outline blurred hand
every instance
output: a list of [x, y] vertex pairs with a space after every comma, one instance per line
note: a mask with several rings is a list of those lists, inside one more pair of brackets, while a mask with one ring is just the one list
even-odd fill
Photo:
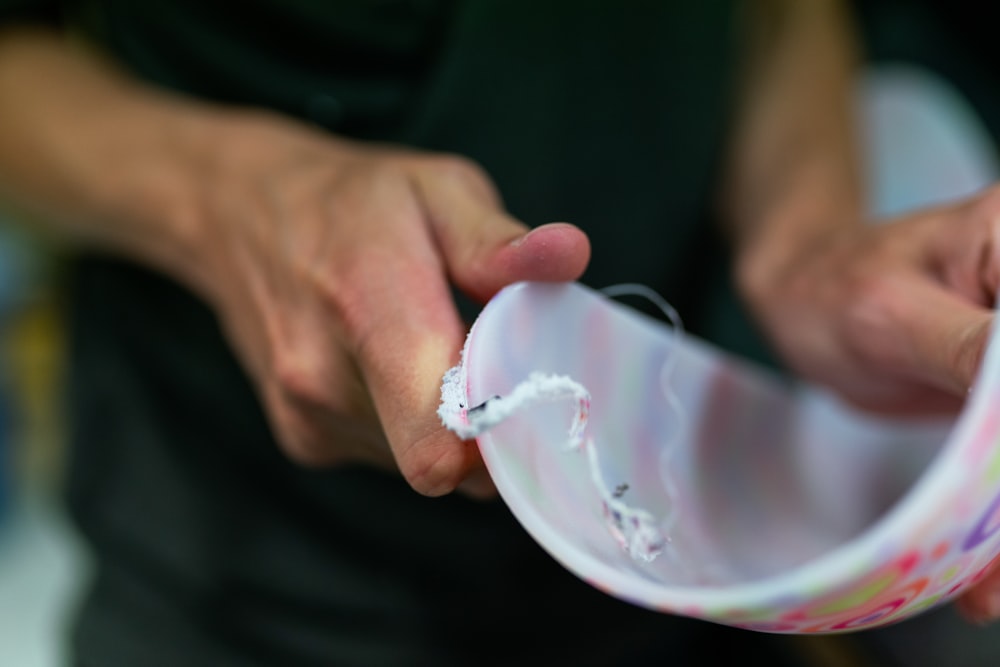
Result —
[[[857, 225], [828, 236], [774, 271], [745, 276], [752, 309], [790, 367], [804, 378], [829, 387], [858, 407], [883, 413], [910, 414], [958, 410], [976, 376], [993, 323], [993, 308], [1000, 283], [1000, 189], [994, 188], [960, 203], [919, 212], [879, 225]], [[971, 620], [983, 622], [1000, 618], [1000, 569], [995, 569], [958, 602], [958, 608]]]
[[858, 224], [826, 234], [787, 261], [744, 277], [743, 286], [752, 310], [789, 367], [803, 378], [829, 387], [849, 402], [865, 410], [894, 414], [914, 414], [957, 411], [974, 381], [991, 328], [997, 287], [1000, 282], [1000, 189], [992, 189], [961, 203], [921, 211], [877, 225]]
[[479, 497], [493, 492], [476, 447], [443, 428], [436, 413], [442, 376], [457, 360], [467, 332], [452, 300], [451, 283], [482, 303], [508, 283], [520, 280], [577, 280], [589, 260], [589, 242], [583, 233], [569, 224], [550, 224], [531, 230], [505, 213], [491, 181], [477, 166], [462, 158], [336, 140], [275, 116], [256, 115], [231, 122], [219, 132], [194, 215], [199, 216], [199, 263], [203, 289], [255, 383], [280, 444], [290, 457], [309, 466], [361, 461], [395, 469], [420, 493], [439, 496], [457, 488]]

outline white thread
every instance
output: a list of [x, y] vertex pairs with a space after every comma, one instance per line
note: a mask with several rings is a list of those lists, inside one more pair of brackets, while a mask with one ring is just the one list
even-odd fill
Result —
[[569, 430], [567, 448], [574, 449], [579, 447], [589, 414], [590, 402], [590, 394], [584, 387], [567, 376], [559, 375], [548, 375], [536, 372], [530, 374], [527, 380], [520, 383], [506, 396], [495, 396], [479, 406], [468, 408], [466, 412], [466, 421], [476, 430], [477, 435], [501, 422], [524, 407], [545, 401], [551, 401], [569, 398], [577, 400], [577, 408]]
[[[611, 491], [604, 478], [593, 439], [583, 437], [590, 411], [590, 394], [586, 388], [568, 376], [533, 373], [505, 396], [494, 396], [478, 406], [467, 406], [466, 386], [467, 380], [463, 351], [460, 363], [446, 372], [443, 378], [438, 414], [445, 426], [464, 439], [471, 439], [490, 429], [525, 407], [544, 401], [574, 399], [578, 405], [568, 432], [567, 449], [585, 451], [592, 481], [602, 502], [602, 509], [610, 532], [625, 551], [638, 560], [650, 562], [662, 553], [669, 541], [658, 523], [669, 531], [676, 523], [677, 482], [667, 469], [663, 476], [664, 486], [670, 506], [666, 516], [659, 522], [653, 514], [641, 508], [632, 507], [620, 499], [628, 487], [625, 483]], [[675, 309], [654, 291], [640, 284], [621, 284], [600, 290], [610, 298], [626, 295], [642, 296], [655, 304], [671, 322], [674, 337], [682, 331], [681, 320]], [[683, 414], [679, 400], [669, 383], [669, 375], [675, 361], [674, 355], [668, 355], [660, 372], [661, 389], [668, 404], [681, 421]], [[667, 462], [675, 454], [683, 422], [664, 446], [664, 458]]]
[[[683, 560], [675, 547], [671, 537], [678, 522], [678, 505], [679, 485], [670, 462], [677, 455], [681, 438], [685, 430], [685, 414], [679, 398], [673, 388], [670, 376], [676, 364], [676, 354], [671, 353], [666, 356], [661, 367], [659, 376], [661, 392], [667, 404], [677, 419], [677, 426], [672, 433], [661, 445], [661, 480], [663, 484], [663, 491], [668, 501], [668, 507], [660, 520], [660, 529], [665, 537], [662, 549], [668, 551], [674, 562], [690, 571], [692, 566]], [[609, 286], [599, 291], [610, 298], [619, 298], [625, 296], [638, 296], [651, 302], [663, 313], [670, 325], [670, 341], [674, 346], [671, 351], [676, 348], [676, 341], [684, 330], [682, 321], [676, 310], [658, 293], [645, 285], [629, 283]]]
[[[716, 558], [682, 553], [674, 540], [679, 519], [678, 500], [680, 488], [672, 462], [678, 453], [683, 436], [687, 429], [687, 416], [680, 399], [672, 384], [670, 376], [677, 362], [677, 354], [669, 354], [661, 367], [660, 380], [662, 395], [677, 420], [677, 427], [671, 436], [661, 443], [661, 479], [664, 493], [669, 501], [669, 508], [660, 521], [661, 530], [666, 537], [665, 552], [678, 567], [682, 568], [692, 580], [704, 583], [722, 580], [727, 571]], [[623, 284], [607, 287], [600, 291], [611, 298], [626, 296], [637, 296], [647, 299], [659, 308], [671, 325], [671, 338], [674, 343], [684, 332], [682, 320], [676, 310], [655, 291], [641, 284]]]
[[656, 518], [649, 512], [641, 508], [633, 508], [619, 499], [627, 489], [627, 485], [622, 485], [614, 491], [609, 490], [603, 476], [593, 440], [587, 439], [586, 450], [592, 480], [602, 500], [602, 507], [609, 530], [623, 549], [633, 557], [649, 563], [662, 552], [666, 545], [667, 539], [658, 527]]
[[444, 425], [464, 440], [471, 439], [479, 433], [474, 425], [470, 424], [467, 419], [466, 391], [467, 375], [464, 360], [464, 348], [461, 361], [446, 372], [443, 378], [441, 388], [441, 400], [437, 412]]
[[468, 407], [463, 400], [456, 400], [456, 386], [464, 386], [464, 365], [460, 364], [446, 372], [442, 388], [442, 402], [438, 412], [445, 426], [466, 440], [490, 429], [525, 407], [545, 401], [572, 399], [576, 401], [577, 407], [568, 432], [567, 449], [585, 451], [592, 481], [602, 502], [602, 510], [611, 533], [622, 547], [632, 556], [647, 562], [652, 561], [663, 549], [665, 539], [656, 527], [656, 518], [648, 511], [631, 507], [620, 499], [621, 494], [610, 490], [603, 477], [593, 439], [584, 440], [583, 436], [589, 417], [591, 396], [584, 386], [565, 375], [533, 373], [505, 396], [495, 396], [478, 406]]

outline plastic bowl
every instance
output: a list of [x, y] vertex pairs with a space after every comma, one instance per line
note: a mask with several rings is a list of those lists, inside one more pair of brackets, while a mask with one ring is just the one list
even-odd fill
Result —
[[[583, 403], [570, 400], [539, 400], [522, 406], [477, 436], [478, 445], [502, 499], [537, 542], [573, 573], [611, 595], [648, 608], [754, 630], [779, 633], [835, 633], [893, 623], [950, 600], [979, 579], [1000, 551], [1000, 455], [997, 412], [1000, 345], [994, 332], [978, 381], [958, 418], [903, 421], [882, 420], [854, 412], [816, 388], [794, 384], [581, 285], [519, 283], [503, 290], [486, 305], [471, 329], [456, 375], [464, 407], [486, 405], [495, 397], [506, 397], [534, 373], [571, 378], [589, 390], [589, 414], [579, 446], [567, 446], [569, 428]], [[622, 541], [622, 516], [609, 502], [649, 518], [660, 543]]]

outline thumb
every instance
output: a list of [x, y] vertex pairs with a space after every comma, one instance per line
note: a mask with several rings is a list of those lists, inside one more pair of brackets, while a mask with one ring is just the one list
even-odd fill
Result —
[[590, 257], [589, 240], [581, 229], [567, 223], [552, 223], [540, 226], [518, 236], [511, 240], [501, 232], [510, 219], [501, 212], [480, 223], [460, 226], [442, 242], [442, 251], [453, 282], [469, 296], [480, 301], [486, 301], [501, 288], [516, 281], [527, 280], [558, 282], [576, 280], [583, 274]]
[[917, 219], [916, 236], [922, 236], [919, 230], [924, 229], [920, 260], [935, 279], [923, 283], [919, 294], [912, 294], [911, 304], [918, 319], [918, 326], [914, 328], [914, 337], [922, 354], [929, 362], [928, 370], [938, 379], [938, 386], [962, 394], [968, 391], [977, 376], [993, 327], [993, 317], [1000, 281], [1000, 189], [994, 187], [963, 201], [927, 211]]
[[891, 354], [897, 355], [897, 361], [909, 375], [918, 377], [929, 384], [958, 396], [964, 396], [975, 381], [989, 340], [993, 322], [993, 312], [971, 302], [935, 281], [916, 279], [897, 286], [896, 295], [890, 299], [895, 335]]
[[520, 280], [569, 281], [578, 279], [583, 273], [590, 259], [590, 246], [588, 238], [582, 230], [568, 223], [552, 223], [531, 229], [505, 212], [484, 175], [472, 166], [463, 178], [432, 178], [433, 174], [417, 179], [427, 219], [430, 223], [451, 280], [460, 289], [473, 299], [484, 302], [504, 286]]

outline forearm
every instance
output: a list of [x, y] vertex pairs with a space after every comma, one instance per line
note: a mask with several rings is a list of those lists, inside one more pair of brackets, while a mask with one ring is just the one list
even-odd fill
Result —
[[847, 11], [836, 0], [755, 0], [748, 5], [749, 36], [742, 102], [735, 126], [723, 208], [738, 255], [740, 287], [752, 297], [792, 255], [823, 239], [841, 226], [862, 223], [863, 194], [852, 107], [857, 58], [856, 47]]
[[200, 221], [195, 205], [201, 158], [198, 149], [210, 127], [212, 114], [206, 107], [157, 92], [137, 83], [94, 54], [74, 45], [55, 33], [33, 28], [12, 28], [0, 33], [0, 199], [7, 205], [28, 213], [30, 217], [66, 238], [141, 260], [188, 282], [196, 280], [191, 259]]

